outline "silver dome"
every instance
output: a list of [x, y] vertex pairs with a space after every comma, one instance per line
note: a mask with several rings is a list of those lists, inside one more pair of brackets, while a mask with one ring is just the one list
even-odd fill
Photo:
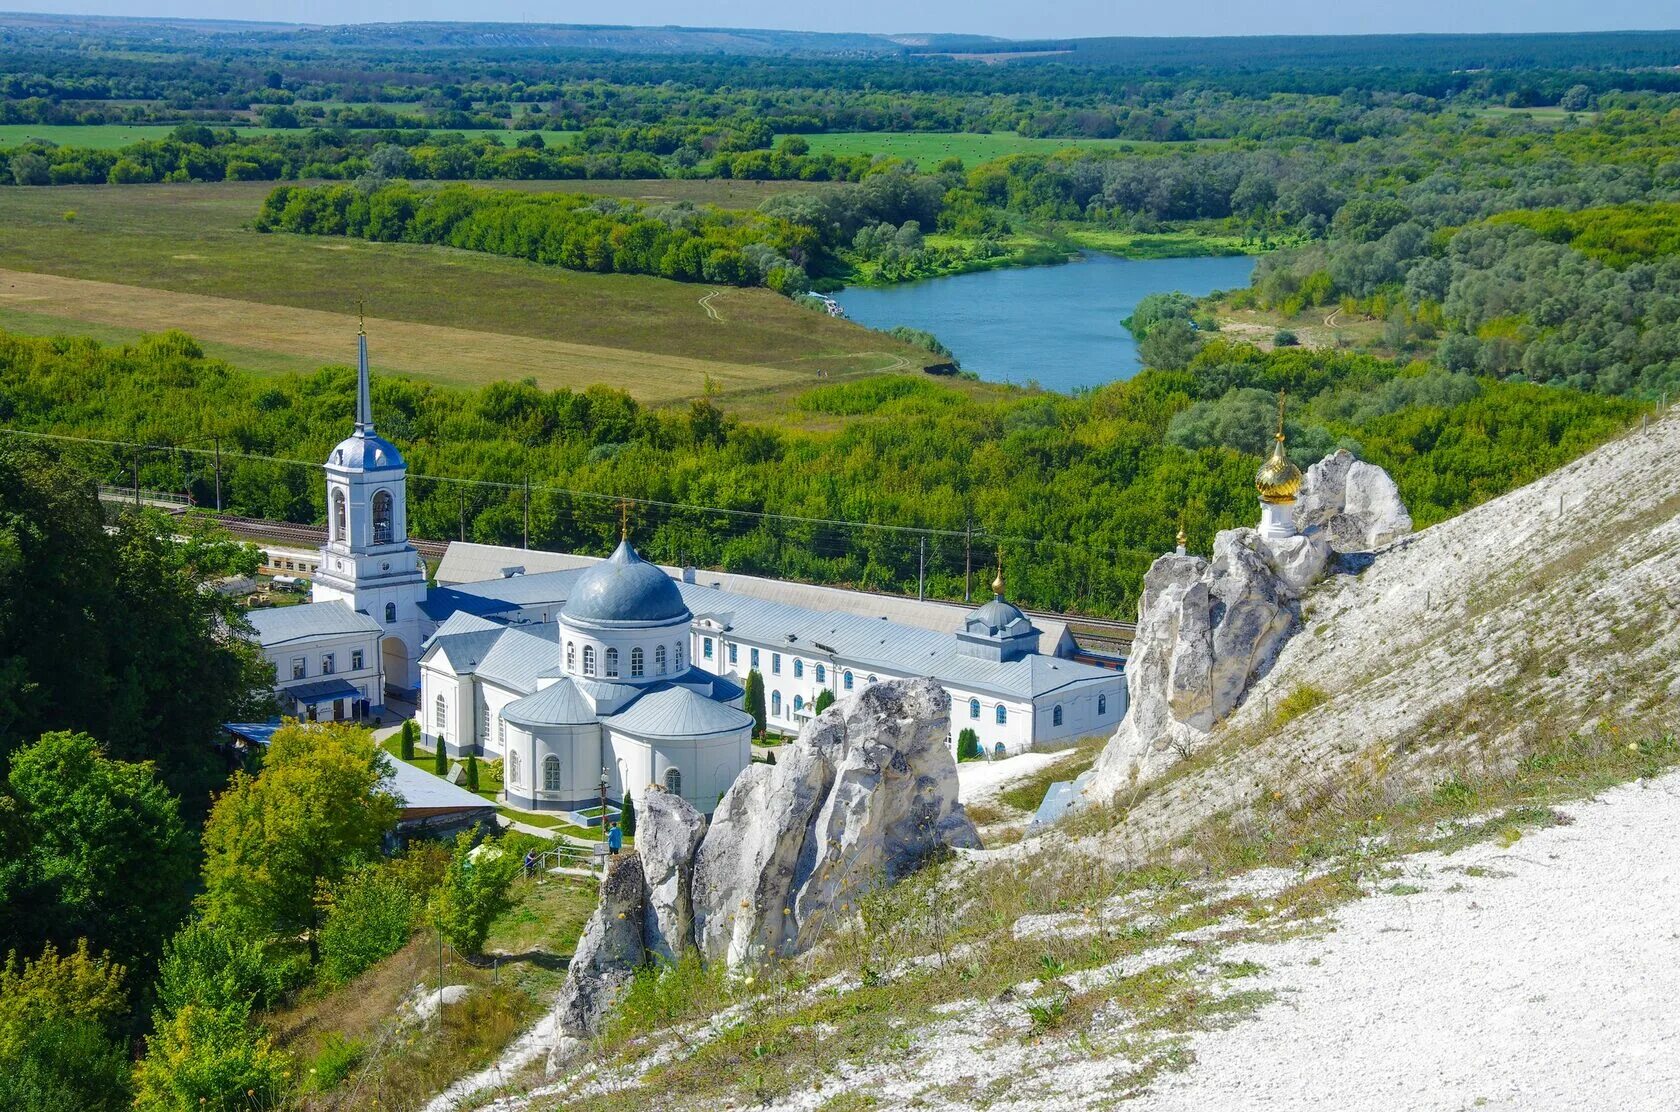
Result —
[[641, 559], [627, 540], [622, 542], [608, 559], [590, 568], [579, 577], [561, 612], [562, 619], [609, 625], [651, 625], [687, 621], [692, 617], [675, 582], [660, 568]]
[[338, 444], [328, 457], [328, 466], [363, 471], [396, 470], [405, 469], [406, 464], [399, 450], [389, 441], [375, 434], [358, 431]]

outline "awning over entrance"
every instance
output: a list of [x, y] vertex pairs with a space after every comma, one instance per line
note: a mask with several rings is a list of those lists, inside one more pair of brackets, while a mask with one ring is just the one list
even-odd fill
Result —
[[301, 705], [316, 705], [334, 702], [343, 698], [356, 699], [361, 697], [358, 689], [347, 681], [342, 679], [333, 679], [298, 684], [281, 689], [281, 694]]

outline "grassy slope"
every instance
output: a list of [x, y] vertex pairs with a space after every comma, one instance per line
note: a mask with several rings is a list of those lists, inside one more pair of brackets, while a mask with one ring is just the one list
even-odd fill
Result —
[[[6, 220], [0, 223], [0, 259], [11, 272], [0, 276], [0, 326], [24, 331], [153, 330], [179, 326], [222, 348], [252, 348], [267, 355], [239, 362], [274, 369], [310, 368], [347, 357], [354, 301], [365, 297], [370, 317], [420, 326], [406, 334], [391, 327], [376, 341], [376, 356], [388, 369], [460, 384], [531, 375], [550, 387], [608, 383], [652, 402], [698, 395], [708, 374], [727, 390], [807, 385], [818, 376], [925, 365], [927, 355], [852, 324], [807, 311], [768, 291], [727, 289], [711, 303], [722, 320], [712, 319], [698, 302], [711, 288], [641, 276], [585, 274], [468, 252], [425, 246], [258, 234], [245, 227], [270, 186], [263, 183], [6, 189]], [[661, 197], [689, 195], [687, 183], [544, 183], [544, 187], [609, 185]], [[33, 280], [24, 271], [145, 289], [85, 287]], [[253, 309], [251, 301], [313, 312], [303, 319]], [[715, 183], [698, 183], [693, 195], [712, 200], [724, 192]], [[186, 302], [148, 290], [229, 300]], [[760, 191], [744, 185], [730, 194], [744, 204]], [[42, 329], [42, 316], [58, 320], [56, 328]], [[463, 331], [440, 335], [436, 326]]]

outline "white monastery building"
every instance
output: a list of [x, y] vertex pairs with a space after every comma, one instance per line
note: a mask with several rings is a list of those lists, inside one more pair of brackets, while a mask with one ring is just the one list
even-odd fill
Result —
[[432, 588], [406, 530], [406, 466], [397, 447], [374, 433], [365, 334], [360, 335], [356, 427], [327, 460], [328, 530], [309, 604], [251, 612], [257, 638], [276, 668], [279, 699], [288, 715], [335, 718], [383, 713], [387, 691], [415, 702], [426, 744], [502, 760], [508, 803], [528, 809], [576, 812], [599, 803], [603, 788], [612, 804], [652, 783], [683, 796], [706, 814], [751, 759], [752, 716], [743, 709], [743, 685], [750, 670], [763, 677], [768, 730], [792, 735], [808, 720], [822, 691], [841, 698], [881, 679], [933, 676], [952, 699], [952, 738], [970, 728], [987, 754], [1001, 755], [1115, 730], [1127, 707], [1122, 671], [1079, 660], [1065, 625], [1045, 621], [1049, 635], [1005, 598], [1001, 568], [990, 600], [974, 610], [744, 576], [662, 568], [641, 558], [626, 536], [607, 560], [478, 545], [452, 546]]

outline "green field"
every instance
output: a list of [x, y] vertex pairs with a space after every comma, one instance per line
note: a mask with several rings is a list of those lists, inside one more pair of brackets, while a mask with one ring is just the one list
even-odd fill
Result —
[[1060, 236], [1080, 247], [1135, 259], [1143, 259], [1256, 254], [1262, 250], [1257, 242], [1244, 242], [1240, 236], [1221, 233], [1203, 233], [1193, 230], [1159, 233], [1142, 233], [1078, 225], [1060, 225], [1057, 230]]
[[1034, 153], [1044, 154], [1073, 147], [1149, 152], [1186, 148], [1193, 145], [1206, 146], [1219, 141], [1192, 143], [1161, 143], [1114, 139], [1028, 138], [1012, 133], [922, 133], [838, 132], [803, 135], [813, 154], [831, 153], [837, 155], [869, 154], [905, 158], [930, 167], [943, 158], [957, 156], [970, 165], [1013, 154]]
[[[142, 140], [167, 138], [175, 129], [175, 125], [65, 125], [9, 124], [0, 126], [0, 148], [18, 146], [30, 140], [45, 140], [57, 146], [106, 150], [117, 149]], [[528, 131], [493, 130], [461, 132], [469, 136], [487, 136], [511, 146]], [[253, 136], [283, 134], [303, 135], [309, 128], [284, 129], [255, 126], [241, 126], [236, 129], [240, 134]], [[563, 145], [578, 133], [569, 131], [541, 131], [545, 143], [550, 147]], [[220, 129], [230, 125], [210, 124], [213, 129]]]
[[[6, 188], [1, 194], [7, 218], [0, 222], [0, 325], [35, 334], [97, 332], [114, 339], [178, 326], [254, 370], [308, 369], [347, 359], [354, 331], [353, 305], [365, 298], [368, 316], [378, 322], [375, 360], [386, 369], [453, 385], [529, 377], [548, 387], [610, 384], [652, 403], [677, 401], [713, 388], [728, 394], [807, 387], [818, 378], [924, 366], [932, 356], [862, 327], [805, 309], [767, 290], [712, 287], [641, 276], [587, 274], [450, 248], [256, 233], [248, 228], [268, 183]], [[543, 187], [587, 188], [602, 183], [672, 197], [687, 196], [687, 182], [541, 183]], [[696, 182], [696, 195], [714, 195], [716, 183]]]

